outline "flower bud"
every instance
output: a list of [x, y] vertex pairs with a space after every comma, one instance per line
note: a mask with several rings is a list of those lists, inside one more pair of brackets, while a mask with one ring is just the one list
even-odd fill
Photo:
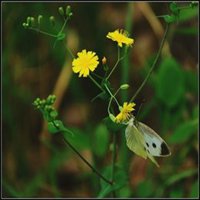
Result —
[[119, 109], [120, 113], [123, 107], [121, 106], [119, 106]]
[[46, 100], [44, 99], [40, 101], [40, 104], [43, 105], [46, 103]]
[[71, 6], [67, 6], [66, 9], [66, 13], [65, 11], [66, 15], [66, 16], [70, 17], [74, 14], [71, 12]]
[[40, 15], [38, 17], [38, 24], [40, 24], [43, 17], [44, 16]]
[[26, 28], [28, 27], [28, 24], [24, 22], [22, 25], [25, 29]]
[[120, 89], [125, 90], [129, 88], [129, 85], [127, 84], [122, 84], [120, 87]]
[[31, 17], [29, 17], [31, 16], [27, 17], [27, 25], [29, 26], [31, 23]]
[[64, 11], [63, 7], [59, 7], [58, 10], [61, 16], [64, 16]]
[[50, 113], [50, 116], [55, 119], [58, 115], [58, 112], [56, 110], [52, 110]]
[[102, 64], [105, 65], [107, 61], [106, 57], [104, 56], [102, 60]]
[[50, 18], [49, 19], [52, 25], [55, 26], [55, 17], [54, 16], [50, 16]]
[[115, 116], [114, 115], [110, 113], [109, 116], [110, 119], [114, 122], [115, 122]]
[[35, 22], [35, 18], [33, 17], [30, 18], [31, 26], [34, 26]]

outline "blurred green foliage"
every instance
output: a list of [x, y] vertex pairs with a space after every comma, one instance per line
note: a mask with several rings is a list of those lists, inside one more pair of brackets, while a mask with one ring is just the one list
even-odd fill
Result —
[[103, 124], [99, 124], [96, 128], [95, 133], [94, 131], [94, 135], [91, 142], [92, 142], [92, 144], [93, 152], [96, 156], [101, 157], [105, 156], [108, 149], [110, 139], [110, 135], [108, 131], [106, 126]]
[[168, 107], [171, 108], [175, 106], [183, 97], [184, 93], [184, 82], [182, 72], [179, 65], [178, 64], [173, 58], [169, 58], [165, 57], [162, 61], [162, 63], [160, 64], [157, 76], [157, 81], [155, 84], [156, 90], [156, 94], [159, 99]]
[[[102, 198], [107, 196], [110, 192], [117, 190], [123, 187], [127, 182], [127, 175], [124, 170], [117, 166], [115, 166], [115, 172], [114, 174], [113, 185], [110, 185], [106, 183], [102, 180], [100, 180], [101, 189], [99, 195], [98, 193], [98, 198]], [[104, 169], [103, 174], [104, 176], [109, 178], [110, 180], [112, 177], [112, 166], [108, 166]]]

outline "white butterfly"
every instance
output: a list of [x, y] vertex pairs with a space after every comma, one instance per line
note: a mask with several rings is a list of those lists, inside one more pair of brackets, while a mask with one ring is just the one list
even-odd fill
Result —
[[143, 123], [135, 121], [135, 117], [133, 117], [128, 121], [128, 125], [125, 131], [126, 140], [128, 148], [135, 153], [140, 156], [146, 159], [147, 157], [151, 159], [157, 166], [159, 166], [153, 156], [156, 156], [163, 157], [171, 155], [171, 153], [168, 146], [164, 140], [152, 129]]

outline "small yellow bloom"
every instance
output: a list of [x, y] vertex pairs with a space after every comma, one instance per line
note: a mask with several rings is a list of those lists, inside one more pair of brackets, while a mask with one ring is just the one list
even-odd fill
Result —
[[109, 32], [106, 37], [112, 40], [117, 42], [118, 44], [118, 46], [122, 47], [122, 43], [123, 43], [128, 46], [130, 46], [134, 43], [134, 39], [128, 37], [128, 33], [125, 31], [121, 29], [121, 30], [118, 29], [113, 32]]
[[82, 77], [86, 77], [88, 76], [90, 71], [94, 71], [99, 63], [98, 58], [98, 57], [95, 52], [83, 50], [82, 51], [77, 53], [78, 57], [73, 60], [72, 65], [73, 66], [72, 69], [74, 73], [79, 73], [79, 77], [84, 76]]
[[125, 102], [123, 105], [123, 107], [122, 107], [120, 112], [115, 118], [115, 122], [118, 123], [126, 121], [128, 118], [129, 120], [130, 115], [131, 115], [130, 113], [134, 110], [136, 109], [132, 108], [135, 106], [135, 103], [129, 103]]

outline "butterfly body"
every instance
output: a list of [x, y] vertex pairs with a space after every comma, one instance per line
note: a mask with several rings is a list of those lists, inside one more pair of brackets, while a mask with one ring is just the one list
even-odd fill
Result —
[[126, 139], [128, 148], [135, 153], [140, 156], [146, 159], [147, 157], [150, 158], [158, 167], [158, 165], [153, 156], [157, 156], [162, 157], [168, 156], [171, 154], [168, 146], [166, 143], [155, 131], [145, 124], [141, 122], [137, 122], [133, 116], [129, 121], [126, 129], [125, 132]]

